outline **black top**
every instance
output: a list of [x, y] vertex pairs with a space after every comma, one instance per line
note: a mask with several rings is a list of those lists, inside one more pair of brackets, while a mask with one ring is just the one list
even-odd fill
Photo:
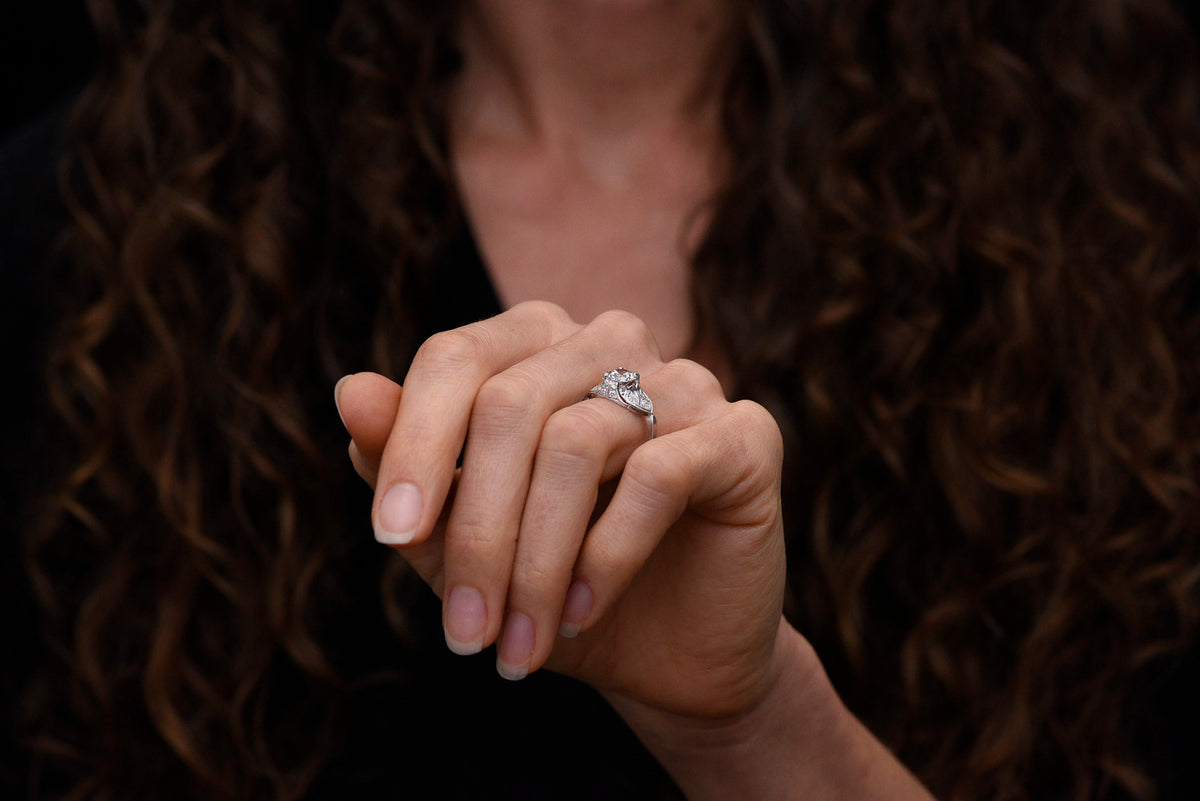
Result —
[[[347, 737], [313, 785], [309, 798], [393, 799], [651, 799], [675, 794], [667, 777], [623, 723], [593, 691], [578, 683], [543, 671], [513, 684], [495, 674], [493, 649], [468, 658], [451, 655], [441, 640], [438, 601], [427, 591], [415, 601], [414, 620], [426, 622], [406, 679], [357, 692], [349, 700]], [[40, 392], [49, 302], [46, 256], [66, 214], [56, 189], [55, 171], [68, 101], [38, 122], [16, 133], [0, 149], [0, 346], [7, 381], [8, 414], [0, 416], [0, 481], [7, 494], [0, 506], [0, 609], [10, 641], [0, 648], [0, 719], [12, 720], [15, 701], [36, 659], [35, 611], [18, 557], [16, 530], [21, 499], [32, 489], [28, 466], [40, 447], [39, 422], [46, 412]], [[1200, 648], [1148, 675], [1130, 724], [1164, 801], [1197, 801], [1200, 789]], [[494, 315], [500, 306], [473, 241], [465, 228], [436, 277], [429, 306], [442, 329]], [[26, 767], [23, 756], [7, 735], [0, 747], [0, 798], [25, 798]], [[375, 593], [365, 593], [364, 604], [378, 604]], [[379, 647], [395, 653], [396, 645]]]

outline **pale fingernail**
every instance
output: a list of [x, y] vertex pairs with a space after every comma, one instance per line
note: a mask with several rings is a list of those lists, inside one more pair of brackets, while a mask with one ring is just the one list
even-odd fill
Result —
[[391, 545], [403, 545], [409, 543], [415, 535], [421, 514], [421, 495], [417, 487], [408, 483], [399, 483], [388, 489], [380, 504], [375, 527], [375, 535], [379, 542]]
[[336, 409], [343, 426], [346, 427], [345, 421], [340, 408], [340, 390], [344, 383], [351, 375], [345, 375], [335, 384], [334, 391], [334, 395], [335, 409]]
[[453, 589], [448, 597], [445, 616], [445, 637], [448, 647], [455, 653], [461, 655], [471, 655], [481, 651], [487, 623], [486, 605], [480, 592], [469, 586], [458, 586]]
[[592, 592], [586, 583], [576, 580], [569, 589], [565, 601], [559, 630], [561, 635], [568, 638], [572, 638], [578, 635], [583, 624], [591, 612], [594, 600]]
[[506, 620], [497, 653], [497, 670], [502, 677], [513, 681], [523, 679], [528, 673], [534, 646], [535, 631], [532, 620], [525, 614], [511, 611]]

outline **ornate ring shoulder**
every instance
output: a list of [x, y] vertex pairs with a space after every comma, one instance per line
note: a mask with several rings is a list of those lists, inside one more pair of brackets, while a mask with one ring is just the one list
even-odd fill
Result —
[[605, 398], [636, 413], [646, 416], [650, 425], [650, 439], [655, 438], [656, 420], [651, 399], [640, 386], [640, 373], [619, 367], [613, 370], [606, 371], [601, 382], [587, 393], [589, 398]]

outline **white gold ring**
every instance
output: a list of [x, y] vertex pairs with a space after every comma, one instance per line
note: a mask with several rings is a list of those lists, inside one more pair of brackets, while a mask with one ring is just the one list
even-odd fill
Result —
[[647, 418], [650, 426], [650, 439], [654, 439], [656, 428], [656, 419], [653, 409], [653, 403], [640, 386], [640, 373], [619, 368], [605, 372], [603, 380], [589, 391], [588, 398], [605, 398]]

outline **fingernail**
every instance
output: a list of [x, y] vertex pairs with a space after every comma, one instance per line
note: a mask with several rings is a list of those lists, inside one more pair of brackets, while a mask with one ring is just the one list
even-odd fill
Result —
[[448, 647], [455, 653], [461, 655], [471, 655], [481, 651], [487, 623], [486, 607], [482, 595], [472, 587], [458, 586], [451, 591], [447, 603], [445, 615], [445, 637]]
[[334, 391], [334, 395], [335, 407], [344, 428], [346, 427], [345, 421], [340, 409], [340, 390], [344, 383], [351, 375], [345, 375], [335, 384]]
[[379, 542], [391, 545], [403, 545], [409, 543], [415, 535], [421, 514], [421, 496], [417, 487], [409, 483], [399, 483], [388, 489], [380, 504], [375, 527], [375, 535]]
[[572, 583], [569, 589], [565, 600], [559, 632], [563, 637], [572, 638], [578, 635], [583, 624], [591, 612], [593, 604], [593, 594], [586, 583], [577, 580]]
[[533, 651], [535, 634], [533, 622], [526, 614], [511, 611], [506, 619], [500, 644], [497, 653], [497, 670], [503, 678], [514, 681], [522, 679], [528, 674]]

